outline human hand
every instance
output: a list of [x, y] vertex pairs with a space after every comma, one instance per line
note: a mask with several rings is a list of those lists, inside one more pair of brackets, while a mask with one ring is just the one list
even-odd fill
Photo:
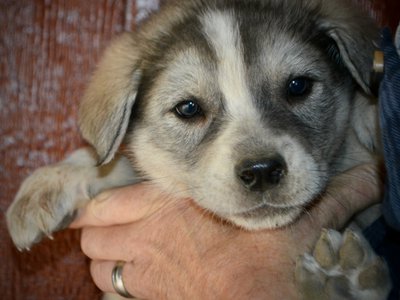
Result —
[[188, 199], [175, 199], [162, 193], [153, 186], [145, 183], [108, 191], [99, 195], [83, 209], [71, 228], [82, 228], [82, 248], [85, 254], [92, 259], [91, 274], [97, 286], [105, 292], [115, 292], [111, 283], [111, 272], [117, 260], [126, 261], [123, 271], [124, 284], [129, 292], [139, 298], [150, 299], [279, 299], [297, 299], [294, 277], [295, 259], [305, 252], [309, 251], [325, 227], [341, 229], [353, 214], [377, 202], [380, 197], [382, 185], [377, 167], [370, 165], [364, 165], [351, 170], [333, 179], [324, 196], [299, 219], [293, 224], [284, 228], [272, 230], [248, 231], [236, 227], [222, 221], [197, 206]]

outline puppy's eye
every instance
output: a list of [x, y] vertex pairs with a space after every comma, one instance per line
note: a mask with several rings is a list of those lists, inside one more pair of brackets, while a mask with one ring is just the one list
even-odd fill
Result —
[[304, 77], [299, 77], [290, 80], [287, 87], [287, 91], [288, 97], [294, 98], [297, 97], [303, 97], [310, 93], [312, 87], [312, 83], [311, 79]]
[[180, 102], [176, 107], [175, 105], [175, 113], [181, 118], [188, 119], [203, 115], [202, 114], [202, 110], [195, 100], [188, 100]]

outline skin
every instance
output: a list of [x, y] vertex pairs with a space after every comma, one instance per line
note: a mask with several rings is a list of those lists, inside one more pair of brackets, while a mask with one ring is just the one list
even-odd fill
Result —
[[123, 277], [126, 288], [133, 295], [142, 299], [298, 299], [294, 276], [295, 261], [298, 256], [311, 250], [323, 228], [342, 229], [353, 214], [379, 201], [382, 190], [381, 173], [376, 165], [362, 165], [334, 178], [318, 202], [290, 226], [274, 230], [246, 231], [221, 221], [216, 217], [198, 207], [189, 199], [175, 199], [171, 196], [164, 194], [154, 186], [145, 183], [107, 191], [99, 195], [86, 207], [80, 211], [76, 220], [71, 224], [71, 228], [82, 228], [82, 236], [81, 245], [84, 252], [91, 260], [91, 274], [96, 285], [105, 292], [114, 292], [111, 282], [111, 272], [117, 260], [126, 261], [123, 271]]

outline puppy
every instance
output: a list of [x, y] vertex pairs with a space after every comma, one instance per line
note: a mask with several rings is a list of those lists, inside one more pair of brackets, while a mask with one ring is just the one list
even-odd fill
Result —
[[[375, 161], [379, 142], [377, 127], [376, 104], [370, 95], [370, 72], [376, 29], [371, 21], [345, 2], [326, 0], [188, 0], [172, 2], [143, 26], [139, 32], [122, 35], [107, 50], [89, 86], [81, 106], [79, 120], [81, 132], [93, 148], [79, 150], [60, 163], [39, 169], [23, 183], [7, 213], [8, 228], [15, 245], [21, 249], [29, 248], [43, 236], [63, 227], [71, 221], [75, 211], [104, 189], [134, 183], [140, 179], [153, 182], [167, 192], [172, 191], [180, 196], [193, 198], [200, 206], [233, 223], [249, 230], [280, 227], [292, 223], [323, 190], [332, 176], [360, 163]], [[299, 260], [296, 274], [304, 299], [344, 298], [353, 299], [384, 299], [390, 287], [389, 278], [380, 287], [374, 284], [378, 278], [387, 278], [386, 267], [373, 253], [370, 247], [360, 235], [349, 231], [342, 237], [339, 233], [328, 231], [323, 233], [316, 252], [323, 252], [325, 256], [335, 256], [345, 245], [352, 245], [364, 259], [353, 263], [350, 269], [340, 268], [340, 261], [336, 265], [324, 266], [318, 257], [306, 256]], [[378, 270], [366, 286], [359, 283], [359, 276], [371, 266]], [[325, 288], [326, 277], [343, 280]], [[123, 143], [124, 155], [117, 153]]]

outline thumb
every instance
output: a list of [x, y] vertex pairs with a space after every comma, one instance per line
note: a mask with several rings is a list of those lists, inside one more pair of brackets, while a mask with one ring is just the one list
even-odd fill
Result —
[[113, 189], [102, 192], [93, 199], [84, 207], [79, 210], [77, 216], [74, 221], [70, 224], [69, 228], [80, 228], [86, 226], [107, 226], [124, 224], [134, 222], [144, 218], [159, 210], [168, 203], [167, 196], [150, 184], [142, 183]]
[[318, 226], [322, 228], [331, 228], [340, 230], [346, 225], [353, 215], [363, 210], [372, 205], [380, 202], [382, 197], [383, 189], [383, 172], [380, 166], [373, 164], [364, 164], [349, 170], [333, 178], [326, 190], [316, 204], [310, 208], [308, 216], [302, 219], [306, 226]]

